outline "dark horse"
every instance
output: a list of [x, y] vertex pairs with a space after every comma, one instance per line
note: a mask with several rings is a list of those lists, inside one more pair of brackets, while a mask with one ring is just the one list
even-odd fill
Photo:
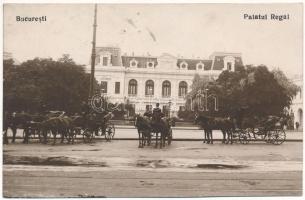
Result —
[[61, 136], [61, 143], [63, 143], [65, 137], [68, 141], [69, 144], [72, 139], [72, 144], [74, 141], [74, 132], [72, 131], [73, 127], [73, 119], [67, 116], [60, 116], [56, 117], [52, 117], [45, 120], [39, 124], [39, 127], [41, 132], [43, 136], [43, 143], [47, 144], [47, 136], [48, 132], [51, 132], [53, 136], [53, 145], [55, 145], [56, 141], [56, 136], [59, 135]]
[[10, 118], [9, 114], [6, 110], [6, 112], [4, 112], [3, 119], [3, 142], [4, 144], [8, 144], [8, 142], [9, 144], [8, 139], [7, 133], [9, 126], [10, 121], [9, 123]]
[[134, 124], [138, 131], [139, 141], [139, 148], [143, 148], [146, 144], [146, 142], [148, 146], [149, 146], [151, 142], [151, 135], [152, 129], [149, 117], [138, 115], [136, 115], [135, 120], [135, 124]]
[[234, 124], [232, 120], [229, 118], [213, 117], [209, 117], [201, 115], [196, 115], [195, 118], [195, 123], [200, 125], [203, 129], [205, 134], [203, 142], [205, 143], [206, 142], [209, 144], [213, 144], [213, 136], [212, 131], [215, 130], [221, 130], [223, 137], [222, 143], [233, 143], [232, 135], [233, 135]]
[[[160, 140], [160, 148], [164, 147], [165, 145], [166, 138], [168, 138], [171, 126], [170, 120], [164, 117], [160, 119], [157, 123], [153, 121], [148, 117], [137, 115], [135, 121], [135, 126], [137, 127], [139, 136], [139, 147], [143, 147], [147, 141], [148, 145], [150, 144], [151, 137], [151, 133], [155, 133], [156, 135], [156, 142], [155, 146], [157, 149], [158, 145], [158, 140]], [[159, 136], [160, 133], [160, 138]]]
[[24, 143], [28, 143], [29, 135], [30, 135], [32, 131], [30, 130], [35, 129], [37, 129], [37, 123], [41, 122], [42, 121], [44, 117], [39, 115], [34, 115], [27, 113], [21, 112], [23, 113], [16, 113], [8, 114], [8, 112], [6, 112], [4, 118], [3, 128], [5, 140], [8, 144], [7, 135], [7, 131], [9, 127], [12, 131], [13, 135], [12, 139], [12, 143], [14, 143], [16, 138], [17, 129], [19, 128], [23, 129], [25, 134], [24, 137]]

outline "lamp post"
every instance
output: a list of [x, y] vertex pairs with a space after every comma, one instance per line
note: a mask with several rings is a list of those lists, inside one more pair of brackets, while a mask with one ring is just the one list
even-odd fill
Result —
[[207, 103], [208, 97], [208, 90], [206, 87], [205, 92], [205, 111], [208, 111], [208, 107]]

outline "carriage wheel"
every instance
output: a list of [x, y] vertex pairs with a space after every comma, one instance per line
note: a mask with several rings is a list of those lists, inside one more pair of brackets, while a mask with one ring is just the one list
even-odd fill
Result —
[[280, 129], [281, 130], [274, 130], [276, 131], [272, 132], [271, 139], [271, 143], [276, 145], [280, 145], [281, 144], [286, 140], [286, 136], [285, 131]]
[[168, 135], [167, 140], [168, 145], [170, 145], [173, 137], [172, 136], [172, 130], [170, 127]]
[[258, 130], [253, 130], [253, 135], [255, 140], [259, 139], [260, 140], [267, 142], [265, 143], [270, 143], [270, 135], [269, 131], [266, 131], [262, 129], [256, 129]]
[[232, 141], [235, 142], [240, 141], [239, 137], [240, 139], [241, 130], [239, 129], [237, 129], [233, 131], [232, 134]]
[[83, 137], [84, 143], [88, 143], [92, 142], [93, 136], [94, 135], [93, 131], [88, 130], [90, 129], [85, 129], [83, 133]]
[[262, 134], [262, 133], [261, 129], [253, 129], [248, 131], [251, 131], [255, 140], [265, 140], [265, 134]]
[[235, 142], [236, 142], [236, 138], [238, 137], [238, 133], [236, 132], [232, 132], [232, 141]]
[[239, 140], [241, 144], [248, 144], [250, 140], [250, 134], [246, 132], [241, 132], [239, 135]]
[[115, 129], [114, 124], [108, 124], [106, 128], [105, 138], [107, 141], [111, 141], [113, 138], [115, 134]]

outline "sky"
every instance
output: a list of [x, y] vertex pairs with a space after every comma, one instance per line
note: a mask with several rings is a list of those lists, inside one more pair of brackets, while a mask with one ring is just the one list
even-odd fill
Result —
[[[161, 4], [99, 4], [97, 18], [97, 46], [119, 46], [123, 53], [139, 55], [149, 55], [158, 56], [165, 52], [177, 56], [182, 56], [186, 58], [202, 58], [207, 59], [214, 51], [237, 52], [242, 54], [244, 64], [265, 65], [271, 69], [279, 68], [289, 75], [302, 74], [303, 15], [302, 4]], [[58, 59], [63, 54], [70, 54], [77, 64], [89, 64], [92, 45], [94, 4], [5, 4], [4, 9], [4, 51], [12, 53], [14, 58], [20, 62], [37, 57]], [[47, 22], [16, 22], [16, 16], [38, 17], [47, 16]], [[244, 20], [244, 14], [267, 14], [269, 20]], [[279, 21], [270, 19], [272, 13], [281, 15], [289, 14], [289, 20]]]

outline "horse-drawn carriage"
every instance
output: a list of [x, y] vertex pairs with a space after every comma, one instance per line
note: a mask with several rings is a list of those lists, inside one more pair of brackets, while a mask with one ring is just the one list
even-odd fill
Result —
[[17, 113], [12, 116], [8, 116], [6, 120], [6, 125], [3, 130], [4, 138], [7, 138], [7, 131], [9, 127], [13, 133], [13, 138], [12, 142], [14, 142], [16, 137], [17, 129], [23, 129], [23, 135], [24, 143], [28, 143], [30, 140], [34, 140], [38, 139], [42, 143], [47, 143], [53, 139], [53, 145], [56, 141], [56, 135], [61, 135], [61, 142], [66, 141], [74, 143], [74, 139], [79, 135], [83, 138], [84, 142], [91, 142], [94, 137], [99, 135], [104, 136], [107, 141], [112, 140], [115, 134], [115, 129], [114, 124], [111, 123], [110, 120], [113, 116], [112, 112], [108, 112], [104, 114], [98, 115], [94, 113], [89, 113], [85, 115], [81, 115], [67, 116], [64, 112], [60, 111], [52, 111], [48, 113], [43, 115], [33, 115], [26, 113]]
[[[40, 135], [44, 135], [38, 138], [44, 138], [44, 140], [49, 140], [52, 135], [54, 136], [54, 132], [61, 132], [62, 138], [65, 137], [70, 144], [70, 142], [74, 143], [74, 139], [78, 136], [82, 137], [84, 142], [87, 143], [92, 142], [93, 138], [97, 136], [104, 136], [107, 141], [111, 141], [115, 134], [115, 129], [114, 124], [109, 121], [114, 116], [110, 111], [109, 113], [101, 114], [93, 113], [89, 113], [85, 115], [75, 115], [70, 117], [66, 116], [59, 117], [57, 123], [49, 123], [46, 131], [40, 130]], [[52, 118], [50, 120], [54, 120], [57, 118]], [[54, 129], [52, 131], [52, 127], [57, 127]]]
[[267, 143], [278, 145], [282, 144], [286, 139], [286, 134], [284, 129], [284, 125], [286, 121], [284, 118], [275, 116], [268, 116], [268, 118], [257, 122], [258, 126], [249, 125], [249, 122], [244, 124], [248, 124], [248, 126], [244, 125], [245, 128], [235, 129], [233, 136], [234, 138], [238, 139], [239, 142], [243, 144], [248, 144], [250, 141], [261, 140], [265, 141]]
[[151, 118], [147, 116], [141, 116], [139, 113], [135, 118], [135, 127], [137, 128], [139, 139], [139, 148], [142, 148], [146, 145], [150, 145], [151, 141], [155, 140], [155, 147], [159, 146], [158, 145], [158, 140], [160, 140], [160, 148], [164, 147], [166, 142], [169, 146], [171, 144], [173, 137], [172, 127], [173, 123], [172, 119], [164, 117], [157, 121], [155, 121]]
[[[87, 143], [92, 141], [95, 136], [104, 136], [106, 140], [107, 141], [111, 141], [113, 138], [115, 134], [115, 128], [113, 123], [109, 121], [112, 118], [113, 114], [111, 113], [107, 113], [106, 115], [102, 117], [98, 117], [97, 119], [93, 119], [93, 123], [95, 124], [90, 125], [83, 129], [83, 130], [81, 133], [83, 137], [84, 142]], [[87, 123], [90, 124], [90, 123], [91, 122]]]
[[264, 140], [265, 142], [278, 145], [283, 143], [286, 139], [286, 135], [283, 127], [286, 123], [287, 119], [283, 117], [272, 116], [268, 116], [266, 119], [258, 120], [247, 118], [245, 118], [239, 126], [236, 123], [236, 121], [229, 117], [226, 118], [222, 117], [210, 117], [202, 115], [197, 115], [195, 118], [195, 123], [199, 124], [204, 131], [205, 135], [204, 142], [213, 144], [213, 137], [212, 130], [220, 130], [223, 135], [223, 143], [232, 143], [238, 141], [243, 144], [247, 144], [251, 141], [258, 140]]

